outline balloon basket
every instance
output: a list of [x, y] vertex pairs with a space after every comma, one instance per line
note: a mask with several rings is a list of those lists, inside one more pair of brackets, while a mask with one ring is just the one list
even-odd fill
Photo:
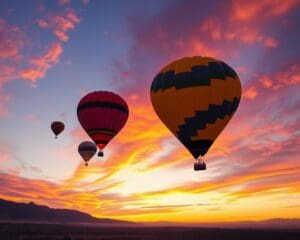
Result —
[[206, 170], [206, 163], [201, 159], [197, 159], [195, 163], [194, 164], [194, 171], [201, 171]]
[[103, 157], [104, 155], [105, 154], [101, 151], [98, 152], [98, 157]]

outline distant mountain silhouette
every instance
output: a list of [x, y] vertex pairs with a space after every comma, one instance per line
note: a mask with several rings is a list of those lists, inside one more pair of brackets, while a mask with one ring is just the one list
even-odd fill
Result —
[[145, 223], [138, 224], [131, 222], [109, 219], [95, 218], [88, 214], [76, 210], [64, 209], [57, 209], [49, 208], [48, 206], [38, 205], [32, 202], [28, 203], [20, 203], [4, 200], [0, 198], [0, 222], [7, 222], [52, 223], [66, 223], [85, 224], [83, 223], [92, 224], [103, 224], [122, 225], [126, 224], [132, 226], [144, 226], [161, 227], [165, 226], [174, 227], [189, 227], [212, 228], [243, 228], [247, 229], [251, 228], [256, 229], [300, 229], [300, 219], [272, 219], [261, 221], [252, 221], [230, 222], [202, 223], [185, 223], [167, 222]]
[[3, 222], [5, 221], [10, 222], [40, 222], [63, 223], [90, 223], [111, 224], [115, 224], [130, 223], [123, 221], [108, 219], [103, 219], [92, 217], [91, 215], [76, 210], [64, 209], [56, 209], [50, 208], [46, 206], [36, 204], [32, 202], [28, 203], [19, 203], [11, 201], [0, 199], [0, 221]]

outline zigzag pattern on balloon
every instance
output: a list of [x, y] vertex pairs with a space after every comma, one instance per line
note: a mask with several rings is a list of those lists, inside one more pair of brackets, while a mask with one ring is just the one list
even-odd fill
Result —
[[210, 104], [208, 110], [204, 110], [198, 111], [195, 112], [195, 116], [191, 117], [185, 119], [185, 123], [184, 124], [179, 126], [179, 131], [177, 134], [178, 137], [183, 143], [191, 141], [191, 137], [197, 135], [197, 131], [201, 129], [204, 129], [208, 123], [212, 124], [215, 123], [218, 118], [222, 119], [226, 116], [231, 116], [236, 110], [238, 106], [240, 99], [241, 98], [234, 97], [233, 101], [232, 102], [225, 100], [224, 100], [222, 105], [220, 105]]

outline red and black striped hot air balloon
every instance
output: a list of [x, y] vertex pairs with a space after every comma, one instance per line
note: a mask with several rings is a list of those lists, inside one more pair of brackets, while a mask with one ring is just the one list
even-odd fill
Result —
[[128, 118], [129, 110], [127, 104], [123, 98], [116, 94], [112, 92], [104, 91], [96, 91], [88, 94], [82, 98], [78, 104], [77, 109], [77, 116], [80, 123], [84, 129], [91, 138], [99, 148], [98, 156], [104, 156], [102, 151], [105, 147], [115, 136], [124, 126]]
[[54, 134], [55, 134], [55, 138], [57, 138], [58, 135], [64, 130], [65, 126], [63, 122], [57, 121], [55, 121], [51, 123], [51, 128]]

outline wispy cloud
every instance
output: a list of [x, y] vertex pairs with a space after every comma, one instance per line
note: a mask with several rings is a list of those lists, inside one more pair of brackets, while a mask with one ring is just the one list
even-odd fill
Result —
[[294, 63], [296, 64], [291, 65], [288, 69], [278, 72], [274, 73], [273, 76], [268, 76], [266, 75], [261, 77], [260, 80], [264, 88], [270, 88], [274, 90], [278, 90], [285, 86], [290, 85], [296, 85], [300, 83], [300, 68], [299, 64]]
[[69, 38], [67, 34], [68, 31], [75, 28], [76, 24], [80, 24], [80, 19], [72, 8], [67, 8], [67, 9], [60, 13], [53, 13], [49, 14], [47, 18], [43, 19], [39, 19], [37, 22], [38, 26], [43, 29], [51, 29], [56, 37], [61, 41], [64, 42], [68, 41]]
[[281, 16], [287, 13], [288, 11], [299, 3], [297, 0], [289, 0], [285, 1], [275, 0], [276, 1], [268, 0], [261, 0], [263, 1], [255, 0], [250, 2], [248, 1], [243, 0], [239, 0], [237, 1], [233, 1], [232, 10], [233, 14], [232, 17], [234, 20], [243, 21], [250, 21], [256, 18], [259, 14], [260, 18], [272, 18], [276, 17]]
[[[8, 111], [7, 104], [10, 100], [11, 94], [3, 88], [8, 82], [19, 79], [28, 81], [33, 86], [37, 86], [37, 81], [45, 77], [48, 71], [60, 61], [60, 57], [63, 51], [63, 44], [61, 43], [68, 41], [69, 37], [67, 33], [69, 30], [73, 29], [80, 23], [80, 19], [73, 8], [67, 8], [59, 12], [55, 12], [49, 13], [45, 19], [40, 19], [37, 21], [40, 28], [51, 29], [58, 39], [47, 44], [43, 44], [46, 46], [42, 51], [44, 52], [33, 51], [30, 45], [32, 41], [23, 28], [27, 28], [23, 26], [12, 25], [6, 19], [0, 19], [0, 82], [0, 96], [1, 100], [0, 107], [0, 117], [7, 115]], [[46, 8], [42, 8], [43, 5], [39, 5], [40, 11], [44, 12]]]
[[37, 80], [42, 78], [45, 77], [46, 72], [54, 65], [58, 63], [63, 50], [61, 44], [57, 42], [54, 42], [49, 48], [46, 52], [39, 56], [35, 56], [28, 60], [31, 66], [31, 67], [28, 68], [21, 71], [20, 75], [23, 79], [31, 81], [32, 84], [35, 85]]
[[18, 77], [18, 70], [15, 63], [22, 60], [23, 56], [21, 51], [24, 45], [24, 34], [22, 30], [17, 26], [11, 25], [4, 19], [0, 19], [0, 41], [1, 45], [0, 50], [0, 88], [7, 82]]
[[256, 87], [253, 86], [249, 88], [244, 91], [243, 96], [244, 98], [252, 100], [253, 99], [255, 99], [258, 94], [258, 92], [256, 88]]
[[0, 39], [1, 46], [0, 49], [0, 59], [18, 59], [22, 58], [21, 49], [23, 47], [24, 43], [22, 39], [23, 35], [22, 31], [19, 27], [11, 25], [6, 21], [4, 19], [0, 19], [0, 34], [1, 32]]

